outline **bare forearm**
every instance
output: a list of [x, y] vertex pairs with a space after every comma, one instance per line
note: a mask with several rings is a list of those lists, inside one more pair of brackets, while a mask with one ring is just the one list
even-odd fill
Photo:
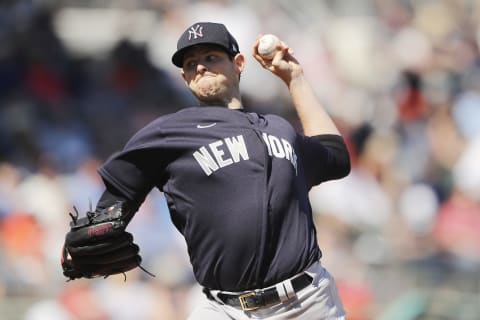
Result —
[[271, 72], [281, 79], [288, 87], [295, 107], [306, 136], [312, 136], [326, 134], [340, 134], [335, 124], [317, 98], [310, 85], [305, 79], [302, 67], [293, 55], [293, 51], [283, 42], [277, 46], [277, 51], [272, 60], [265, 60], [258, 52], [259, 38], [256, 39], [253, 50], [253, 56], [263, 67]]
[[292, 99], [304, 131], [305, 136], [312, 136], [324, 134], [340, 134], [335, 124], [319, 101], [310, 85], [302, 74], [294, 78], [287, 84], [289, 88]]

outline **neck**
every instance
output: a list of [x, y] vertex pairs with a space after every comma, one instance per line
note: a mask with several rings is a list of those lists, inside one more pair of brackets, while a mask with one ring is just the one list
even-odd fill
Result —
[[232, 98], [229, 103], [226, 104], [226, 107], [229, 109], [235, 109], [235, 110], [239, 109], [243, 109], [243, 106], [241, 100], [238, 98]]
[[240, 98], [234, 97], [233, 98], [224, 100], [216, 101], [208, 100], [210, 101], [200, 101], [200, 104], [204, 106], [213, 105], [217, 105], [226, 107], [226, 108], [234, 110], [243, 109], [243, 106]]

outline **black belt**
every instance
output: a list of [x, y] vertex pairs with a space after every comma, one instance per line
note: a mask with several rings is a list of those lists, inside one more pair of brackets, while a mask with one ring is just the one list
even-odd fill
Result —
[[[245, 311], [251, 311], [267, 306], [277, 304], [281, 302], [280, 297], [275, 286], [270, 288], [265, 290], [257, 290], [240, 294], [229, 294], [220, 292], [216, 295], [221, 301], [228, 305], [235, 307], [239, 307]], [[312, 283], [313, 278], [305, 273], [290, 280], [295, 293], [303, 289]]]

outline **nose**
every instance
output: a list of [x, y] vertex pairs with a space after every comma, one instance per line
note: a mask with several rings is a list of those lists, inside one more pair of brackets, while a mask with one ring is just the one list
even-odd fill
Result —
[[202, 63], [198, 63], [197, 66], [197, 73], [204, 73], [207, 69], [206, 65]]

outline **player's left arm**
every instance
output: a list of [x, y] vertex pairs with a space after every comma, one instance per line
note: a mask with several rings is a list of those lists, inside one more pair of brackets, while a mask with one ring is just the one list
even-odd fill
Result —
[[140, 203], [123, 196], [116, 190], [107, 187], [95, 208], [88, 210], [82, 218], [75, 208], [75, 214], [70, 213], [72, 220], [70, 224], [70, 229], [66, 234], [61, 256], [61, 264], [64, 276], [71, 280], [82, 278], [107, 277], [114, 274], [123, 273], [135, 268], [139, 267], [148, 273], [141, 265], [142, 258], [139, 253], [140, 249], [138, 245], [134, 243], [133, 235], [125, 230], [134, 213], [138, 210]]
[[144, 150], [120, 153], [108, 160], [99, 170], [106, 188], [97, 204], [95, 210], [90, 209], [81, 217], [77, 211], [71, 215], [72, 219], [69, 230], [66, 235], [61, 257], [61, 265], [65, 276], [71, 280], [82, 278], [106, 277], [114, 274], [123, 273], [137, 267], [141, 267], [140, 247], [134, 243], [134, 236], [126, 230], [130, 221], [139, 208], [154, 185], [155, 178], [160, 161], [156, 152]]
[[264, 60], [258, 53], [258, 47], [259, 43], [258, 38], [254, 45], [253, 52], [253, 56], [263, 67], [271, 72], [281, 79], [288, 87], [295, 107], [306, 136], [315, 136], [325, 134], [331, 134], [340, 135], [339, 130], [316, 96], [311, 86], [305, 77], [302, 66], [293, 55], [293, 51], [283, 42], [277, 46], [277, 52], [272, 60]]

